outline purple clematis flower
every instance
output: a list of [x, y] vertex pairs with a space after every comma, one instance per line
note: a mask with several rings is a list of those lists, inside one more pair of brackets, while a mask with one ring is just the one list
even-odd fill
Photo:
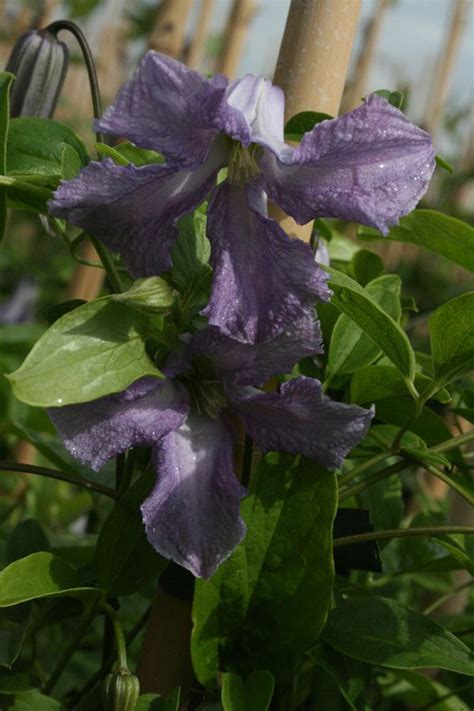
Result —
[[[143, 59], [133, 79], [121, 91], [96, 128], [126, 138], [143, 147], [163, 152], [167, 163], [141, 166], [116, 165], [110, 159], [89, 164], [74, 180], [62, 183], [49, 206], [52, 213], [100, 237], [108, 247], [120, 253], [133, 277], [156, 275], [170, 268], [170, 249], [177, 235], [176, 221], [194, 210], [211, 193], [208, 211], [208, 235], [212, 248], [211, 263], [215, 273], [210, 301], [204, 312], [210, 324], [242, 342], [262, 342], [284, 328], [286, 324], [304, 315], [316, 300], [329, 298], [326, 275], [312, 260], [309, 246], [287, 235], [267, 214], [267, 195], [300, 224], [324, 216], [353, 220], [386, 231], [398, 218], [412, 210], [425, 191], [434, 168], [434, 150], [429, 135], [409, 122], [399, 110], [377, 95], [370, 95], [361, 107], [337, 119], [321, 122], [305, 135], [296, 149], [284, 144], [284, 95], [271, 81], [249, 75], [230, 83], [220, 74], [208, 80], [174, 60], [150, 50]], [[218, 171], [228, 165], [228, 178], [216, 185]]]
[[289, 371], [297, 360], [322, 349], [318, 324], [306, 315], [288, 330], [257, 346], [240, 342], [225, 336], [218, 328], [211, 326], [191, 337], [184, 351], [169, 364], [167, 382], [143, 378], [121, 393], [107, 396], [93, 402], [50, 409], [49, 413], [69, 452], [97, 470], [110, 458], [135, 446], [152, 447], [152, 462], [157, 478], [154, 489], [141, 506], [147, 538], [158, 552], [190, 570], [194, 575], [208, 578], [245, 536], [245, 526], [239, 515], [240, 500], [246, 493], [233, 472], [233, 448], [235, 436], [231, 415], [244, 419], [246, 429], [263, 451], [274, 450], [302, 454], [331, 469], [340, 466], [345, 456], [366, 435], [373, 411], [333, 401], [323, 394], [320, 382], [306, 377], [298, 377], [283, 384], [278, 392], [265, 393], [258, 388], [274, 373]]

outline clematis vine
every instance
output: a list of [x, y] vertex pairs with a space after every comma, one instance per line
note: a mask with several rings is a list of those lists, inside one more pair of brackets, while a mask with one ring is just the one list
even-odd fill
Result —
[[50, 409], [49, 413], [66, 446], [75, 457], [97, 470], [109, 459], [131, 447], [143, 446], [152, 447], [152, 465], [156, 474], [156, 485], [141, 507], [147, 538], [158, 552], [190, 570], [196, 576], [208, 578], [231, 553], [245, 535], [245, 526], [239, 515], [240, 499], [247, 493], [234, 474], [233, 457], [235, 434], [232, 417], [243, 418], [247, 431], [263, 451], [272, 450], [301, 454], [331, 469], [337, 468], [351, 449], [362, 439], [369, 428], [373, 411], [333, 401], [323, 393], [320, 381], [300, 376], [283, 384], [277, 392], [265, 392], [258, 388], [274, 374], [289, 371], [297, 360], [322, 349], [318, 324], [306, 315], [284, 332], [256, 346], [231, 339], [213, 325], [189, 338], [184, 351], [171, 358], [166, 371], [169, 378], [163, 382], [147, 377], [135, 382], [125, 391], [87, 403]]
[[[286, 324], [308, 314], [316, 300], [328, 300], [327, 276], [312, 259], [309, 246], [287, 235], [267, 213], [267, 196], [301, 224], [320, 216], [354, 220], [385, 232], [403, 215], [411, 211], [425, 192], [434, 168], [435, 153], [429, 135], [408, 121], [403, 114], [378, 95], [370, 95], [358, 109], [333, 120], [323, 121], [306, 134], [296, 149], [284, 143], [284, 97], [282, 91], [265, 78], [248, 75], [230, 83], [222, 74], [207, 79], [170, 58], [152, 51], [146, 54], [131, 82], [125, 85], [96, 127], [105, 132], [128, 139], [140, 146], [162, 152], [167, 162], [142, 166], [118, 165], [109, 159], [89, 164], [75, 179], [61, 184], [50, 204], [51, 213], [87, 230], [120, 254], [133, 277], [157, 275], [170, 268], [170, 250], [177, 235], [176, 221], [191, 212], [209, 196], [207, 232], [212, 248], [211, 262], [214, 272], [211, 298], [204, 312], [210, 324], [242, 342], [263, 342], [285, 328]], [[218, 173], [227, 166], [227, 178], [218, 183]]]

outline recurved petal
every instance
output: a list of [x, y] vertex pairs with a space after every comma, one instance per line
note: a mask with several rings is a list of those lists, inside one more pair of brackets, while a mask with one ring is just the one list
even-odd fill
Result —
[[284, 95], [281, 89], [262, 77], [249, 74], [242, 78], [231, 82], [227, 88], [225, 95], [225, 102], [221, 105], [220, 116], [220, 124], [223, 131], [246, 146], [254, 143], [267, 147], [281, 158], [291, 155], [292, 149], [284, 143]]
[[273, 450], [301, 454], [330, 469], [338, 468], [348, 453], [367, 433], [374, 411], [334, 401], [323, 394], [321, 383], [316, 380], [302, 376], [283, 384], [278, 392], [265, 393], [252, 388], [235, 390], [233, 396], [233, 405], [236, 411], [244, 417], [247, 431], [263, 451]]
[[206, 159], [212, 142], [218, 131], [216, 124], [227, 84], [226, 78], [222, 75], [207, 79], [174, 59], [150, 50], [144, 57], [131, 81], [123, 86], [113, 104], [95, 125], [97, 129], [128, 139], [140, 146], [163, 152], [169, 164], [181, 167], [195, 167]]
[[269, 196], [299, 223], [303, 224], [317, 217], [332, 217], [350, 220], [375, 227], [385, 234], [391, 225], [396, 224], [399, 218], [412, 210], [426, 191], [435, 166], [435, 152], [429, 134], [414, 125], [397, 109], [380, 96], [373, 94], [366, 99], [364, 104], [353, 111], [335, 119], [321, 122], [303, 137], [301, 144], [283, 162], [267, 151], [260, 164], [264, 172], [263, 185]]
[[263, 192], [254, 188], [232, 185], [225, 180], [214, 191], [209, 205], [207, 228], [212, 247], [211, 261], [214, 275], [210, 301], [203, 313], [208, 317], [210, 324], [219, 327], [225, 334], [243, 342], [254, 343], [265, 341], [288, 329], [288, 324], [298, 320], [310, 313], [316, 300], [328, 300], [330, 291], [327, 286], [327, 274], [316, 265], [309, 246], [301, 241], [288, 236], [275, 221], [265, 216], [266, 204]]
[[151, 378], [143, 378], [130, 386], [126, 391], [83, 404], [71, 405], [59, 408], [49, 408], [48, 413], [66, 447], [74, 457], [98, 471], [111, 458], [131, 447], [140, 446], [151, 446], [161, 437], [180, 426], [186, 419], [189, 409], [189, 399], [186, 389], [179, 384], [163, 383]]
[[177, 235], [176, 221], [196, 208], [206, 198], [212, 187], [223, 160], [217, 145], [206, 162], [195, 171], [178, 171], [168, 166], [155, 164], [138, 167], [131, 165], [116, 165], [110, 158], [100, 162], [92, 162], [75, 178], [60, 185], [49, 204], [51, 214], [61, 217], [99, 238], [111, 249], [120, 254], [133, 277], [155, 276], [170, 268], [170, 249]]
[[193, 335], [189, 348], [191, 357], [203, 355], [209, 358], [217, 371], [229, 384], [261, 386], [274, 375], [291, 372], [293, 365], [304, 357], [310, 356], [323, 350], [320, 328], [314, 314], [309, 313], [296, 321], [288, 323], [286, 329], [267, 340], [254, 345], [237, 341], [225, 335], [216, 326], [211, 326]]
[[215, 420], [193, 413], [181, 427], [165, 436], [154, 449], [153, 461], [157, 477], [156, 486], [141, 507], [147, 536], [150, 542], [159, 553], [188, 569], [197, 577], [209, 578], [220, 564], [231, 554], [245, 534], [245, 526], [240, 517], [239, 509], [240, 499], [246, 494], [233, 472], [233, 449], [234, 435], [224, 420]]

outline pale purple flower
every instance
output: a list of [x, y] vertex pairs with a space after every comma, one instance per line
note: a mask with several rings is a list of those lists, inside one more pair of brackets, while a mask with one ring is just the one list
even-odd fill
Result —
[[[163, 152], [167, 163], [139, 167], [118, 165], [108, 159], [100, 163], [93, 162], [73, 180], [60, 185], [50, 206], [52, 214], [64, 218], [101, 238], [111, 249], [119, 252], [134, 277], [154, 275], [170, 269], [170, 249], [177, 235], [176, 221], [191, 212], [210, 195], [207, 232], [212, 248], [211, 263], [215, 273], [210, 301], [204, 312], [210, 322], [232, 337], [247, 342], [264, 341], [307, 312], [317, 299], [328, 299], [327, 277], [312, 259], [309, 246], [287, 235], [267, 214], [267, 195], [299, 223], [326, 216], [353, 220], [386, 231], [402, 215], [412, 210], [425, 191], [434, 168], [434, 151], [429, 135], [409, 122], [402, 113], [378, 95], [370, 95], [361, 107], [337, 119], [321, 122], [305, 135], [296, 149], [284, 144], [284, 95], [271, 81], [249, 75], [229, 83], [222, 74], [207, 79], [168, 57], [149, 51], [129, 84], [125, 85], [96, 128], [128, 139], [143, 147]], [[216, 186], [218, 171], [228, 165], [228, 178]]]
[[111, 458], [131, 447], [147, 446], [152, 448], [152, 464], [157, 477], [155, 487], [141, 507], [148, 539], [158, 552], [190, 570], [194, 575], [206, 578], [228, 557], [245, 535], [245, 527], [239, 513], [240, 500], [246, 493], [234, 474], [233, 451], [235, 436], [231, 415], [242, 417], [248, 432], [263, 451], [274, 450], [301, 454], [330, 469], [340, 466], [345, 456], [366, 435], [373, 411], [333, 401], [323, 394], [319, 381], [300, 376], [283, 384], [277, 392], [266, 393], [258, 388], [276, 373], [289, 371], [297, 360], [321, 350], [321, 339], [318, 324], [306, 316], [282, 333], [256, 346], [231, 339], [213, 325], [191, 337], [183, 352], [169, 363], [167, 382], [144, 377], [124, 391], [89, 403], [50, 409], [49, 413], [68, 450], [82, 462], [98, 470]]

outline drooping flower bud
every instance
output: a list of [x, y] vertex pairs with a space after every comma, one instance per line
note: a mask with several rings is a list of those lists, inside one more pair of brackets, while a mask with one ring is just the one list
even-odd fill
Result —
[[53, 114], [64, 81], [69, 59], [68, 47], [48, 30], [32, 30], [23, 34], [17, 41], [8, 60], [5, 70], [14, 74], [16, 78], [10, 93], [10, 114], [12, 118], [22, 116], [50, 118]]
[[102, 701], [104, 711], [134, 711], [140, 692], [140, 687], [138, 677], [125, 668], [120, 668], [105, 677], [102, 686]]

